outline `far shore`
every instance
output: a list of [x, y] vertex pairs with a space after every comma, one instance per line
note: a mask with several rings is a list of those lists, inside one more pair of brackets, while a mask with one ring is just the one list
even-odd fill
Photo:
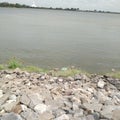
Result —
[[120, 14], [120, 12], [105, 11], [101, 10], [95, 10], [97, 9], [93, 10], [82, 10], [78, 8], [60, 8], [56, 7], [58, 8], [48, 7], [33, 7], [28, 5], [20, 4], [16, 3], [16, 4], [4, 2], [1, 2], [0, 5], [0, 7], [13, 8], [26, 8], [37, 9], [41, 9], [52, 10], [56, 10], [69, 11], [83, 12], [97, 13], [105, 13], [109, 14], [107, 13], [112, 14]]

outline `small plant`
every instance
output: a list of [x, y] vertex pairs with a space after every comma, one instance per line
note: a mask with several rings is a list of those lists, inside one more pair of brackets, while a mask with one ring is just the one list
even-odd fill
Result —
[[62, 69], [63, 70], [54, 71], [52, 72], [53, 76], [60, 76], [64, 77], [73, 76], [77, 74], [83, 73], [84, 74], [89, 74], [81, 70], [77, 69], [73, 68], [75, 69], [68, 68], [64, 70]]
[[4, 65], [1, 65], [0, 63], [0, 70], [3, 70], [4, 69]]
[[29, 72], [47, 72], [45, 70], [35, 66], [27, 66], [24, 68], [23, 69]]
[[13, 69], [22, 67], [22, 62], [16, 58], [11, 58], [13, 59], [10, 59], [8, 63], [8, 67], [9, 69]]
[[112, 76], [111, 77], [120, 79], [120, 71], [114, 71], [116, 72], [107, 73], [108, 76]]

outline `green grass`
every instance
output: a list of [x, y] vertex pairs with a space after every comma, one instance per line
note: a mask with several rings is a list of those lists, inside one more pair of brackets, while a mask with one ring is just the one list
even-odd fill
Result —
[[40, 67], [32, 66], [25, 66], [27, 67], [23, 67], [22, 69], [27, 71], [30, 72], [38, 72], [36, 73], [43, 72], [47, 72], [47, 70], [39, 68]]
[[0, 65], [0, 70], [6, 69], [5, 68], [5, 66], [1, 64]]
[[68, 69], [64, 70], [52, 71], [52, 75], [55, 76], [59, 76], [64, 77], [73, 76], [77, 74], [81, 74], [82, 73], [88, 75], [88, 73], [84, 71], [77, 69], [73, 68], [75, 69], [70, 68], [66, 68]]
[[8, 68], [10, 69], [21, 68], [23, 66], [21, 61], [20, 60], [16, 58], [13, 58], [9, 60], [8, 63]]
[[120, 71], [114, 71], [116, 72], [107, 73], [108, 76], [112, 76], [111, 77], [120, 79]]

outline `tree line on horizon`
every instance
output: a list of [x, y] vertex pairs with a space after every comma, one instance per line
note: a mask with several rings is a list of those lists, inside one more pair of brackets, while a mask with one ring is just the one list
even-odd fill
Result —
[[0, 7], [6, 7], [19, 8], [28, 8], [41, 9], [47, 9], [60, 10], [74, 11], [88, 12], [102, 13], [114, 13], [119, 14], [119, 12], [112, 12], [108, 11], [94, 10], [81, 10], [78, 8], [60, 8], [46, 7], [33, 7], [28, 5], [16, 3], [14, 4], [15, 3], [2, 2], [1, 4], [0, 2]]

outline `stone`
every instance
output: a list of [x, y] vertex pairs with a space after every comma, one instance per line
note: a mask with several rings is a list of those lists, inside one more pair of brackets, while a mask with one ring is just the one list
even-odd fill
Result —
[[14, 95], [9, 96], [9, 100], [17, 101], [15, 100], [17, 99], [16, 95], [12, 94]]
[[0, 119], [1, 120], [23, 120], [20, 116], [20, 115], [13, 113], [7, 113], [3, 115]]
[[81, 117], [80, 116], [79, 120], [99, 120], [99, 118], [95, 118], [94, 115], [87, 115], [89, 116]]
[[14, 110], [15, 106], [19, 103], [15, 102], [10, 102], [12, 103], [6, 103], [1, 106], [1, 109], [3, 109], [7, 112], [11, 112], [13, 108]]
[[35, 106], [34, 109], [35, 111], [42, 114], [43, 113], [47, 111], [47, 106], [44, 104], [39, 104]]
[[88, 110], [99, 112], [101, 111], [102, 105], [102, 104], [95, 102], [91, 104], [87, 103], [84, 103], [83, 106]]
[[54, 119], [55, 120], [70, 120], [68, 115], [64, 114]]
[[4, 77], [7, 79], [12, 80], [13, 78], [13, 76], [8, 74]]
[[103, 89], [105, 85], [105, 82], [103, 80], [99, 80], [98, 84], [96, 85], [100, 88]]
[[30, 109], [28, 109], [26, 110], [20, 114], [25, 120], [41, 120], [39, 115]]
[[39, 104], [43, 102], [44, 99], [43, 98], [40, 94], [36, 93], [32, 94], [34, 93], [30, 94], [28, 94], [29, 100], [30, 98], [30, 102], [29, 106], [32, 108]]
[[0, 90], [0, 98], [3, 97], [3, 90]]
[[22, 112], [22, 108], [21, 105], [16, 105], [12, 110], [12, 112], [19, 114]]
[[[105, 106], [103, 107], [101, 112], [100, 113], [102, 116], [108, 119], [112, 119], [112, 117], [116, 114], [113, 114], [114, 109], [116, 112], [116, 109], [119, 109], [120, 111], [120, 106], [110, 105], [107, 106]], [[115, 112], [114, 111], [114, 113], [115, 113]]]
[[79, 109], [79, 110], [75, 112], [74, 117], [74, 118], [78, 118], [82, 116], [84, 116], [84, 110], [83, 109]]
[[120, 120], [120, 109], [115, 109], [112, 114], [112, 119], [116, 120]]
[[9, 97], [8, 93], [7, 95], [6, 93], [4, 96], [0, 98], [0, 106], [6, 102]]
[[21, 105], [22, 111], [26, 111], [27, 110], [27, 106], [25, 105]]
[[30, 104], [30, 100], [28, 96], [26, 94], [22, 94], [21, 99], [20, 97], [20, 101], [23, 105], [24, 104], [28, 106]]
[[48, 112], [43, 112], [45, 113], [40, 114], [40, 120], [53, 120], [54, 116], [52, 113]]

